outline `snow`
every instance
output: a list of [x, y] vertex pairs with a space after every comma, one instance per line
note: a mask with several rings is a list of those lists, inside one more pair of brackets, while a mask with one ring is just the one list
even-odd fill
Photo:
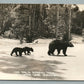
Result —
[[[68, 56], [63, 56], [62, 51], [60, 55], [61, 56], [50, 56], [47, 54], [48, 48], [49, 43], [54, 39], [37, 39], [38, 41], [38, 43], [32, 42], [34, 43], [27, 43], [19, 44], [19, 41], [17, 40], [2, 38], [0, 38], [0, 69], [0, 79], [3, 80], [84, 80], [84, 55], [83, 57], [84, 49], [84, 45], [82, 41], [82, 37], [74, 35], [72, 41], [74, 45], [74, 47], [72, 48], [69, 47], [67, 51]], [[35, 51], [30, 53], [32, 54], [30, 56], [22, 54], [24, 55], [21, 57], [16, 57], [15, 55], [11, 56], [10, 55], [11, 52], [14, 47], [18, 47], [16, 46], [21, 47], [28, 46], [33, 48], [34, 50]], [[57, 51], [55, 51], [55, 54], [57, 54]]]

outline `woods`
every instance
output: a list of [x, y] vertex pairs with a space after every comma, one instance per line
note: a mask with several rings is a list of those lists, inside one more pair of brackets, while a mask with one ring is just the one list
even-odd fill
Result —
[[[11, 38], [19, 39], [21, 44], [22, 42], [23, 44], [23, 40], [24, 40], [29, 43], [30, 42], [31, 42], [38, 38], [52, 38], [68, 40], [68, 41], [71, 40], [71, 33], [79, 34], [80, 35], [82, 34], [82, 30], [84, 25], [83, 21], [84, 15], [84, 11], [80, 11], [77, 5], [57, 4], [0, 4], [1, 13], [0, 14], [0, 35], [4, 37]], [[63, 37], [66, 36], [68, 37]]]

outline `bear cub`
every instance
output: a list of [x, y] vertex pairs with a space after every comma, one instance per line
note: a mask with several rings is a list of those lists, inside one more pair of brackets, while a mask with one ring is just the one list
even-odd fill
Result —
[[30, 55], [32, 53], [29, 53], [34, 51], [33, 48], [28, 47], [24, 47], [23, 50], [23, 51], [25, 54], [26, 55]]
[[22, 48], [18, 47], [15, 47], [12, 51], [10, 55], [12, 56], [15, 52], [16, 56], [22, 56], [23, 51], [25, 54], [26, 55], [30, 55], [31, 54], [30, 51], [34, 52], [32, 51], [34, 51], [33, 48], [27, 47]]
[[18, 56], [22, 56], [23, 48], [17, 47], [16, 47], [12, 50], [11, 55], [12, 57], [13, 53], [15, 53], [17, 57]]

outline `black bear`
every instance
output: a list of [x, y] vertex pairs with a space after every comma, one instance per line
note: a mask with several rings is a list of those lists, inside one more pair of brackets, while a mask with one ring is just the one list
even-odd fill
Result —
[[48, 55], [54, 55], [54, 52], [56, 48], [58, 53], [57, 55], [59, 55], [61, 50], [63, 50], [63, 54], [66, 56], [67, 56], [66, 51], [67, 51], [67, 47], [74, 47], [74, 46], [71, 42], [60, 40], [55, 40], [53, 41], [49, 44], [49, 48]]
[[12, 50], [11, 55], [11, 57], [13, 53], [15, 53], [17, 57], [18, 56], [22, 56], [23, 48], [17, 47], [16, 47]]
[[31, 54], [30, 51], [34, 52], [32, 51], [34, 51], [33, 48], [28, 47], [24, 47], [23, 50], [23, 52], [26, 54], [24, 55], [29, 54], [27, 55]]

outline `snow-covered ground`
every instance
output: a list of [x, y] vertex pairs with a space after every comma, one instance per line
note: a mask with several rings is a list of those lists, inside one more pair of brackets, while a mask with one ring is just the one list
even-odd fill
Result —
[[[68, 56], [63, 56], [62, 52], [60, 56], [48, 56], [47, 52], [48, 50], [48, 46], [52, 39], [38, 39], [38, 43], [32, 43], [28, 44], [28, 43], [19, 44], [19, 41], [17, 40], [10, 39], [0, 38], [0, 79], [3, 80], [84, 80], [84, 54], [83, 56], [84, 50], [84, 43], [82, 41], [82, 37], [74, 35], [72, 41], [74, 45], [74, 47], [72, 48], [69, 47], [67, 51]], [[10, 56], [10, 54], [13, 48], [18, 46], [21, 47], [28, 46], [33, 48], [34, 49], [34, 53], [33, 51], [30, 56], [28, 55], [23, 55], [22, 57]], [[56, 50], [55, 53], [56, 54], [57, 54]]]

